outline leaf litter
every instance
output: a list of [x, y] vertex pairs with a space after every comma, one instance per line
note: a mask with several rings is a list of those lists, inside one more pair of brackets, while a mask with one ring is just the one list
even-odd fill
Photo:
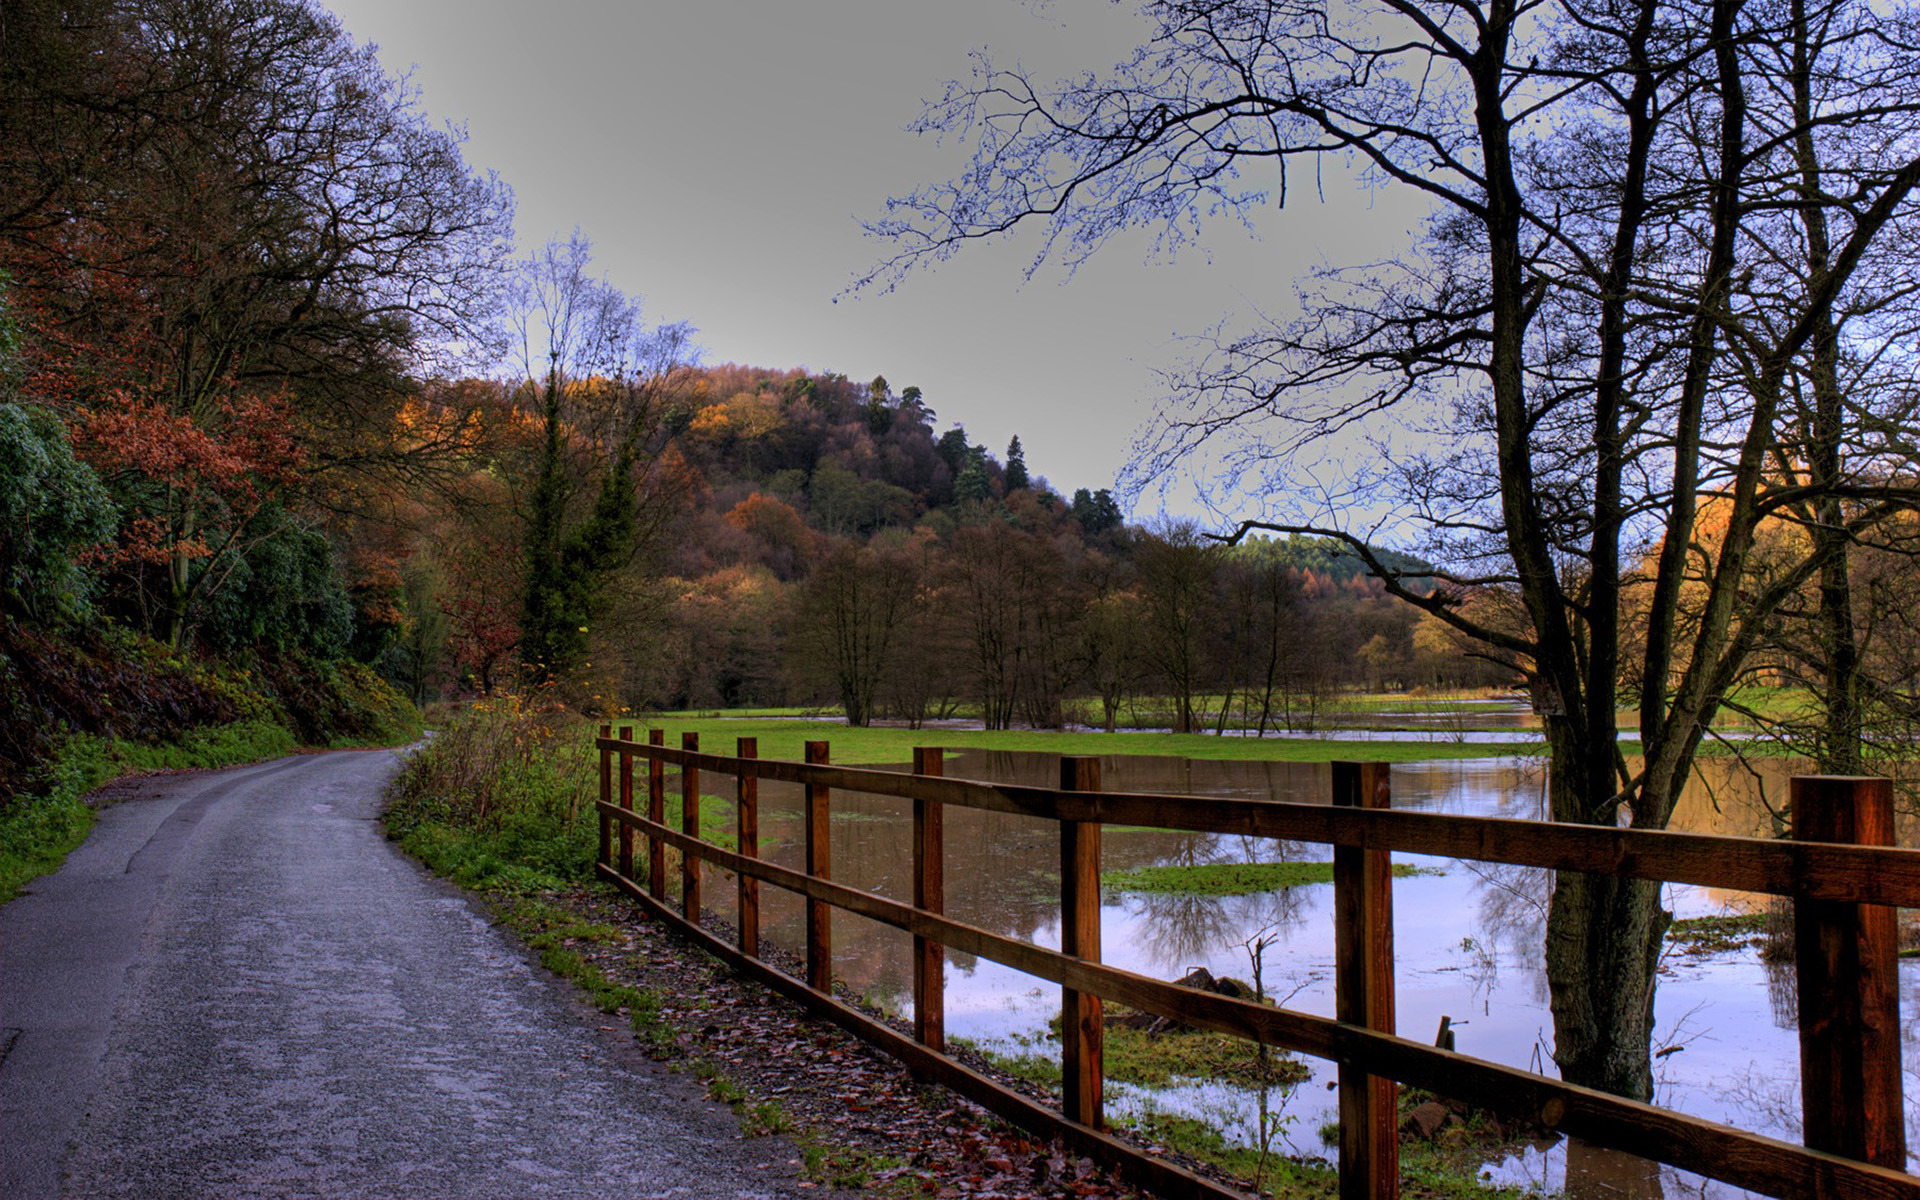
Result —
[[[686, 1062], [710, 1081], [723, 1076], [742, 1116], [743, 1136], [795, 1130], [828, 1161], [819, 1173], [836, 1186], [871, 1188], [883, 1194], [978, 1200], [1071, 1200], [1082, 1197], [1144, 1200], [1149, 1194], [1063, 1146], [1020, 1131], [942, 1087], [917, 1082], [902, 1064], [718, 962], [616, 894], [587, 885], [543, 897], [588, 921], [620, 931], [613, 941], [582, 940], [570, 947], [616, 983], [657, 992], [671, 1042], [653, 1049], [657, 1056]], [[962, 1048], [955, 1055], [971, 1067], [1026, 1095], [1057, 1104], [1057, 1099]], [[1207, 1164], [1155, 1145], [1155, 1153], [1192, 1172], [1232, 1182]], [[874, 1011], [842, 988], [837, 997], [904, 1030], [904, 1023]], [[762, 954], [794, 975], [798, 967], [763, 945]], [[836, 1169], [835, 1150], [846, 1160]]]

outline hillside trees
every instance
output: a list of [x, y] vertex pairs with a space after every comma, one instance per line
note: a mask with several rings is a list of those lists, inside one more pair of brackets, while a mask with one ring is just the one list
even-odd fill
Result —
[[1173, 705], [1173, 733], [1197, 731], [1197, 695], [1216, 678], [1216, 664], [1220, 656], [1218, 610], [1215, 604], [1218, 571], [1226, 556], [1225, 548], [1205, 538], [1193, 522], [1175, 521], [1147, 533], [1136, 546], [1135, 556], [1145, 620], [1137, 645], [1150, 679], [1166, 693]]
[[[1790, 504], [1841, 502], [1850, 540], [1913, 502], [1901, 477], [1869, 469], [1889, 431], [1862, 411], [1834, 407], [1845, 469], [1781, 470], [1833, 441], [1794, 444], [1784, 416], [1797, 388], [1812, 396], [1838, 309], [1869, 313], [1908, 294], [1878, 255], [1908, 237], [1920, 152], [1912, 125], [1920, 100], [1912, 12], [1838, 0], [1566, 0], [1546, 5], [1388, 0], [1344, 6], [1166, 1], [1146, 5], [1152, 40], [1113, 71], [1049, 86], [991, 65], [929, 106], [923, 131], [965, 131], [977, 150], [965, 174], [894, 200], [876, 228], [899, 248], [874, 274], [883, 279], [1024, 223], [1042, 226], [1048, 251], [1074, 264], [1124, 228], [1151, 227], [1175, 245], [1197, 235], [1210, 213], [1246, 215], [1288, 193], [1294, 171], [1352, 156], [1369, 185], [1411, 190], [1433, 213], [1400, 256], [1327, 271], [1307, 285], [1300, 321], [1252, 330], [1195, 367], [1183, 403], [1168, 409], [1143, 473], [1216, 451], [1227, 469], [1274, 482], [1338, 431], [1406, 421], [1441, 448], [1403, 452], [1373, 476], [1456, 572], [1431, 592], [1374, 556], [1368, 563], [1395, 594], [1469, 636], [1532, 680], [1546, 723], [1554, 820], [1665, 826], [1706, 729], [1782, 602], [1824, 571], [1835, 549], [1766, 561], [1754, 553], [1764, 524]], [[1556, 882], [1546, 938], [1557, 1063], [1565, 1079], [1639, 1098], [1650, 1095], [1654, 968], [1666, 919], [1653, 885], [1564, 874]], [[1904, 370], [1904, 344], [1867, 322], [1840, 341], [1856, 360]], [[1481, 624], [1459, 598], [1486, 588], [1509, 589], [1525, 609], [1520, 626]], [[1619, 626], [1628, 592], [1646, 588], [1646, 636], [1630, 646]], [[1623, 697], [1635, 708], [1643, 762], [1620, 754], [1616, 713]], [[1334, 514], [1273, 525], [1365, 543]], [[1697, 533], [1709, 497], [1724, 503], [1725, 534], [1709, 547]]]
[[[508, 204], [503, 188], [466, 170], [454, 136], [427, 126], [409, 90], [382, 75], [369, 49], [355, 47], [329, 16], [297, 0], [166, 0], [134, 9], [105, 1], [58, 6], [31, 1], [10, 7], [0, 80], [0, 264], [10, 271], [24, 330], [22, 399], [58, 415], [108, 485], [123, 516], [109, 554], [108, 608], [179, 646], [253, 554], [284, 530], [276, 515], [314, 498], [316, 477], [417, 471], [443, 458], [397, 418], [412, 392], [407, 375], [471, 332], [504, 250]], [[337, 499], [343, 478], [325, 487]]]

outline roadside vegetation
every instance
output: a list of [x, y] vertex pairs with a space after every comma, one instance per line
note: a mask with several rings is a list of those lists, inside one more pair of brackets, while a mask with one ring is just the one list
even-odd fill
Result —
[[[73, 652], [71, 645], [0, 659], [0, 735], [37, 744], [36, 758], [13, 775], [11, 795], [0, 796], [0, 903], [13, 898], [29, 881], [55, 868], [83, 841], [95, 818], [86, 796], [116, 778], [152, 771], [219, 767], [280, 757], [302, 747], [335, 748], [400, 745], [416, 740], [423, 730], [420, 712], [372, 672], [354, 663], [280, 663], [267, 670], [181, 661], [152, 644], [126, 637], [110, 662]], [[57, 704], [82, 717], [63, 728], [36, 724], [37, 713]]]

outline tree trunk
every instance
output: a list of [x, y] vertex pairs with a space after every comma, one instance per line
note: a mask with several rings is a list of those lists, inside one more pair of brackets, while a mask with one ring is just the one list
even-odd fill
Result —
[[1574, 872], [1559, 872], [1549, 905], [1546, 932], [1546, 965], [1555, 1032], [1554, 1058], [1564, 1079], [1645, 1102], [1652, 1097], [1651, 1044], [1654, 990], [1659, 953], [1670, 915], [1660, 907], [1659, 883]]

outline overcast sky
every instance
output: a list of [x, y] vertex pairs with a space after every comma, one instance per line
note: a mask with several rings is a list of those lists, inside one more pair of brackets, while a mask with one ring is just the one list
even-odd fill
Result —
[[[1023, 278], [1037, 244], [1030, 236], [979, 247], [884, 294], [840, 295], [887, 247], [864, 236], [859, 220], [877, 215], [886, 197], [956, 173], [968, 150], [904, 131], [946, 80], [967, 76], [978, 49], [1047, 77], [1113, 64], [1138, 42], [1143, 27], [1129, 9], [1090, 0], [882, 0], [635, 2], [608, 0], [323, 0], [358, 41], [376, 43], [389, 73], [410, 72], [430, 118], [466, 126], [470, 164], [495, 171], [516, 191], [522, 249], [580, 230], [596, 245], [596, 267], [623, 289], [644, 296], [651, 319], [691, 321], [707, 361], [827, 370], [921, 387], [942, 428], [957, 421], [999, 457], [1017, 433], [1031, 469], [1062, 491], [1110, 486], [1161, 395], [1155, 373], [1195, 353], [1181, 337], [1291, 308], [1294, 275], [1319, 261], [1323, 245], [1403, 238], [1407, 227], [1357, 195], [1291, 201], [1253, 237], [1226, 221], [1203, 252], [1155, 262], [1145, 240], [1115, 242], [1070, 279], [1055, 266]], [[1160, 503], [1149, 495], [1134, 510], [1145, 517]], [[1195, 512], [1176, 486], [1169, 505]]]

